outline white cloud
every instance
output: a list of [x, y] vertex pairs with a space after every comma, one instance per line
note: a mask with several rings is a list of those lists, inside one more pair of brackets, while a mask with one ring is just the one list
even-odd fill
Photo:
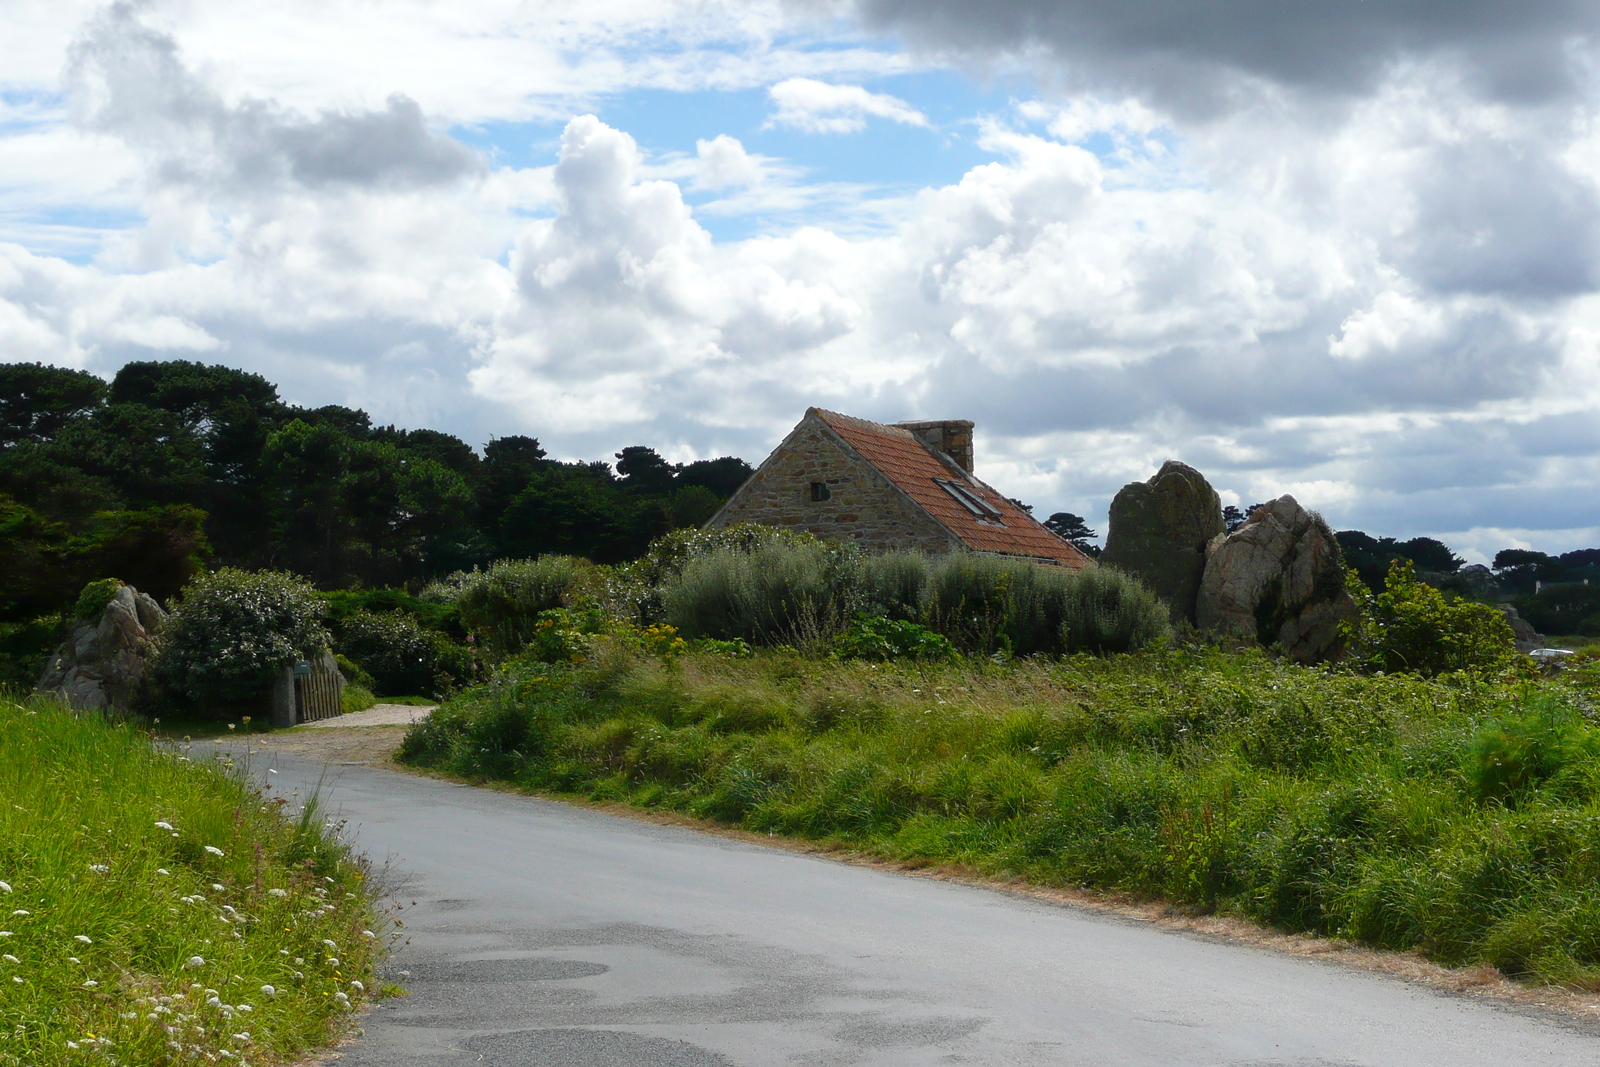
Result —
[[697, 187], [715, 191], [759, 185], [766, 180], [767, 161], [748, 153], [740, 141], [723, 133], [710, 140], [701, 139], [696, 141], [697, 165], [694, 176]]
[[[863, 211], [859, 188], [807, 182], [798, 164], [754, 153], [729, 133], [698, 140], [694, 153], [646, 158], [632, 138], [572, 104], [618, 86], [773, 86], [774, 120], [805, 130], [855, 129], [872, 118], [927, 123], [915, 104], [838, 82], [912, 62], [862, 46], [856, 59], [814, 55], [785, 37], [773, 8], [607, 4], [547, 7], [545, 23], [520, 7], [396, 3], [377, 19], [361, 3], [327, 2], [325, 26], [373, 45], [340, 58], [298, 0], [289, 18], [213, 5], [119, 9], [96, 22], [78, 50], [74, 127], [42, 104], [0, 133], [0, 194], [13, 227], [33, 248], [0, 243], [0, 346], [8, 356], [110, 370], [126, 359], [205, 352], [269, 375], [296, 401], [362, 405], [382, 420], [443, 427], [479, 443], [493, 433], [539, 433], [559, 454], [598, 456], [637, 441], [679, 456], [736, 453], [756, 460], [811, 402], [875, 417], [960, 416], [978, 421], [980, 470], [1009, 493], [1101, 523], [1109, 494], [1173, 456], [1194, 462], [1243, 504], [1289, 490], [1336, 522], [1392, 534], [1509, 530], [1523, 540], [1588, 536], [1600, 461], [1600, 296], [1595, 295], [1600, 141], [1588, 111], [1483, 99], [1445, 62], [1395, 68], [1368, 93], [1330, 106], [1265, 89], [1201, 122], [1110, 88], [1021, 104], [974, 127], [990, 161], [875, 210], [872, 225], [816, 224]], [[445, 122], [570, 113], [555, 166], [517, 170], [474, 155], [443, 131]], [[56, 208], [139, 213], [138, 225], [112, 225], [92, 264], [70, 263], [38, 247], [39, 226], [93, 226], [44, 216]], [[778, 213], [789, 227], [741, 240], [715, 241], [696, 214]], [[642, 48], [676, 17], [679, 48]]]
[[922, 113], [904, 101], [890, 95], [871, 92], [858, 85], [836, 85], [805, 77], [795, 77], [775, 84], [769, 90], [769, 96], [777, 108], [768, 121], [769, 126], [788, 127], [811, 133], [853, 133], [865, 129], [869, 118], [878, 118], [897, 123], [925, 127], [930, 124]]

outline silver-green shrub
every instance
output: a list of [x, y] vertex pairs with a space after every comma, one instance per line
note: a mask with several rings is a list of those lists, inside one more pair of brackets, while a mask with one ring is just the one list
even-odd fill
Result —
[[593, 563], [576, 557], [549, 555], [533, 560], [511, 560], [495, 563], [486, 570], [473, 572], [462, 580], [456, 602], [462, 623], [497, 657], [517, 653], [533, 639], [540, 613], [551, 609], [576, 607], [584, 598], [594, 596], [599, 586], [599, 572]]
[[690, 559], [680, 573], [666, 580], [661, 593], [666, 620], [689, 637], [736, 638], [760, 645], [788, 644], [812, 648], [835, 638], [853, 616], [857, 605], [855, 582], [858, 556], [845, 546], [814, 543], [773, 541], [747, 551], [727, 547]]

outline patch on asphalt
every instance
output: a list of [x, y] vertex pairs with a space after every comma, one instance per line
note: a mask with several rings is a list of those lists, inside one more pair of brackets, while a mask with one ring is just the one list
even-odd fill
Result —
[[916, 1020], [891, 1022], [879, 1019], [870, 1019], [850, 1024], [840, 1029], [836, 1034], [837, 1039], [845, 1043], [868, 1047], [925, 1046], [940, 1044], [966, 1037], [984, 1026], [986, 1020], [945, 1017], [933, 1017]]
[[468, 1049], [479, 1056], [482, 1067], [733, 1067], [732, 1061], [717, 1053], [686, 1042], [649, 1037], [625, 1031], [570, 1029], [538, 1029], [475, 1037], [466, 1042]]
[[546, 958], [512, 958], [439, 962], [411, 963], [411, 982], [478, 983], [555, 981], [583, 978], [606, 973], [610, 968], [605, 965], [591, 962]]

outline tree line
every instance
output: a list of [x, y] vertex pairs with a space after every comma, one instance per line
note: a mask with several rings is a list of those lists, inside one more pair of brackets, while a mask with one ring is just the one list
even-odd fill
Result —
[[127, 363], [109, 383], [89, 373], [37, 364], [0, 364], [0, 620], [15, 621], [65, 609], [85, 583], [111, 573], [165, 600], [201, 565], [295, 571], [325, 589], [419, 586], [432, 578], [496, 560], [559, 552], [610, 562], [633, 558], [663, 532], [704, 522], [752, 471], [735, 456], [674, 465], [644, 445], [624, 448], [612, 463], [554, 461], [535, 438], [517, 435], [493, 439], [480, 452], [448, 433], [374, 425], [367, 412], [337, 405], [308, 408], [282, 402], [275, 385], [256, 373], [187, 361]]

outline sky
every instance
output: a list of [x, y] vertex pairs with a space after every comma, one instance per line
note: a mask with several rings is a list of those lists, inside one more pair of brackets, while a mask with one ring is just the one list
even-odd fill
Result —
[[1175, 457], [1202, 469], [1228, 503], [1247, 505], [1289, 492], [1340, 528], [1442, 539], [1476, 562], [1508, 546], [1559, 552], [1600, 542], [1600, 5], [1576, 0], [1325, 0], [1308, 5], [1269, 0], [585, 0], [329, 0], [8, 1], [0, 7], [0, 359], [84, 368], [108, 377], [129, 360], [189, 358], [261, 372], [293, 403], [360, 406], [382, 423], [447, 430], [478, 446], [495, 436], [532, 434], [559, 458], [598, 458], [643, 443], [679, 462], [734, 453], [758, 463], [812, 404], [876, 420], [973, 419], [978, 476], [1045, 513], [1073, 511], [1101, 531], [1115, 490]]

